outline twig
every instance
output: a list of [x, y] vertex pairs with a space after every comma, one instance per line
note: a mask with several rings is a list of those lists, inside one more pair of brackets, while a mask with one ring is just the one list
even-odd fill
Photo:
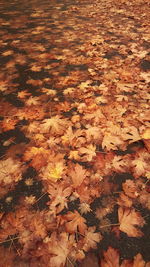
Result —
[[0, 244], [6, 243], [12, 241], [13, 240], [20, 239], [20, 237], [17, 237], [3, 241], [0, 241]]
[[14, 243], [14, 239], [11, 238], [11, 243], [9, 249], [10, 249], [12, 245], [13, 245], [19, 257], [21, 255], [17, 248], [16, 247]]
[[121, 224], [117, 223], [115, 224], [109, 224], [101, 226], [98, 228], [103, 228], [113, 226], [119, 226]]
[[34, 204], [35, 204], [48, 193], [46, 192], [38, 198]]
[[70, 264], [74, 267], [74, 265], [71, 260], [70, 260], [68, 256], [66, 258]]

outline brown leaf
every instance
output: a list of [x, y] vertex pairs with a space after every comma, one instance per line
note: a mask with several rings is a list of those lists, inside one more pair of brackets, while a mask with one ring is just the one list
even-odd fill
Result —
[[121, 191], [119, 198], [117, 202], [120, 206], [123, 206], [129, 208], [132, 206], [132, 200], [122, 192]]
[[136, 186], [134, 181], [133, 181], [129, 179], [125, 181], [122, 185], [124, 191], [126, 195], [132, 198], [136, 198], [138, 195]]
[[72, 169], [70, 172], [70, 175], [73, 183], [73, 187], [77, 188], [77, 187], [81, 185], [86, 176], [86, 171], [81, 165], [77, 164], [76, 164], [73, 171]]
[[68, 212], [64, 217], [68, 222], [65, 224], [66, 230], [68, 233], [74, 233], [78, 231], [82, 234], [84, 234], [86, 229], [87, 229], [87, 227], [85, 223], [86, 221], [76, 210], [73, 214], [73, 212]]
[[121, 266], [119, 264], [119, 254], [117, 250], [111, 247], [110, 246], [106, 252], [104, 252], [104, 259], [102, 259], [100, 263], [102, 264], [99, 266], [104, 267], [117, 267]]
[[139, 212], [136, 212], [133, 208], [132, 210], [129, 208], [123, 208], [121, 206], [118, 210], [118, 214], [120, 226], [120, 230], [124, 232], [130, 237], [139, 237], [143, 235], [143, 234], [140, 229], [136, 228], [136, 226], [142, 227], [145, 223], [144, 219], [141, 216]]
[[134, 257], [133, 267], [145, 267], [145, 262], [142, 257], [140, 253], [138, 254]]

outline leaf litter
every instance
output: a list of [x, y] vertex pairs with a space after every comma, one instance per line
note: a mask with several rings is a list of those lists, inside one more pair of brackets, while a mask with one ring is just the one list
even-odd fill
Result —
[[0, 43], [1, 57], [0, 92], [1, 96], [0, 105], [0, 183], [1, 187], [0, 194], [0, 259], [2, 267], [31, 266], [67, 267], [74, 266], [128, 267], [150, 267], [150, 244], [149, 240], [150, 202], [149, 190], [150, 169], [149, 165], [150, 151], [149, 71], [150, 67], [149, 44], [149, 3], [145, 0], [123, 0], [119, 1], [111, 0], [99, 1], [79, 0], [55, 1], [11, 1], [7, 2], [0, 0], [1, 20], [1, 39]]

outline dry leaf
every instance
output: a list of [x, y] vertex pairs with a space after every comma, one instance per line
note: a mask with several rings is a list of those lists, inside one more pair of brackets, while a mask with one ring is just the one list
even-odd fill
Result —
[[100, 265], [102, 267], [117, 267], [121, 266], [119, 264], [119, 254], [117, 250], [111, 247], [110, 246], [106, 252], [104, 252], [104, 259], [101, 260]]
[[124, 232], [130, 237], [139, 237], [143, 235], [143, 234], [140, 229], [139, 229], [135, 226], [142, 227], [145, 223], [145, 222], [143, 218], [141, 217], [140, 213], [135, 211], [134, 209], [124, 208], [120, 207], [118, 210], [118, 215], [120, 226], [120, 230]]
[[68, 221], [67, 223], [66, 221], [65, 228], [66, 226], [66, 231], [69, 233], [73, 233], [78, 232], [82, 234], [84, 234], [87, 228], [86, 223], [85, 225], [86, 221], [77, 211], [74, 211], [74, 213], [72, 212], [68, 212], [65, 216], [64, 214], [64, 219]]
[[81, 165], [77, 164], [76, 164], [73, 170], [70, 171], [69, 174], [71, 177], [73, 183], [73, 187], [76, 188], [81, 185], [85, 178], [86, 178], [86, 174], [87, 172]]

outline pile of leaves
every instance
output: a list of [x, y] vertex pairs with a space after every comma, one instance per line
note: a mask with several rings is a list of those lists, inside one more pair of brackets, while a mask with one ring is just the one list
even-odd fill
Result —
[[43, 1], [33, 0], [29, 2], [20, 0], [5, 2], [1, 0], [0, 9], [3, 14], [0, 20], [1, 26], [1, 38], [0, 43], [1, 55], [0, 62], [2, 70], [0, 76], [0, 130], [0, 222], [0, 267], [42, 267], [46, 266], [53, 267], [92, 266], [91, 259], [96, 258], [95, 267], [150, 267], [150, 242], [148, 238], [150, 231], [150, 202], [149, 189], [150, 169], [149, 163], [150, 157], [150, 127], [149, 120], [150, 116], [149, 105], [150, 95], [148, 90], [150, 81], [150, 55], [148, 38], [149, 28], [149, 3], [145, 0], [130, 1], [126, 0], [117, 1], [113, 0], [87, 0]]

